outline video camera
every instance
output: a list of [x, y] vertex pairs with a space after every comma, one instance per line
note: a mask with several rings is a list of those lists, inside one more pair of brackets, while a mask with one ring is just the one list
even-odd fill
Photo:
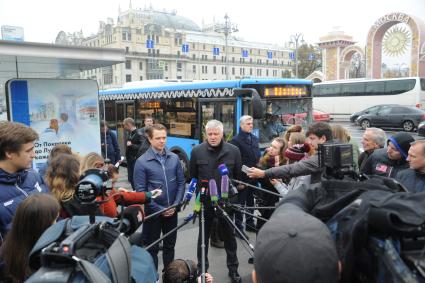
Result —
[[105, 196], [107, 190], [112, 188], [109, 186], [108, 188], [108, 181], [110, 178], [108, 171], [101, 169], [87, 169], [82, 175], [75, 189], [75, 196], [78, 201], [82, 204], [91, 204], [95, 202], [98, 196]]
[[333, 178], [342, 179], [348, 175], [354, 179], [358, 179], [359, 177], [357, 173], [353, 169], [353, 148], [351, 144], [333, 143], [325, 143], [319, 145], [318, 150], [319, 167], [325, 167], [325, 178]]

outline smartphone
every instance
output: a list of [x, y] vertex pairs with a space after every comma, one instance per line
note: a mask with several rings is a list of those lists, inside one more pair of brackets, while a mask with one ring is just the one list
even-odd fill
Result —
[[247, 174], [250, 172], [250, 168], [248, 166], [244, 165], [243, 164], [241, 169], [242, 171], [243, 172]]

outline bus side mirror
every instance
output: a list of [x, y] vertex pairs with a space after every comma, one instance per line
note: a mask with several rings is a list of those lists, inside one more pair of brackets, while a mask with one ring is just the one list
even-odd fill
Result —
[[261, 102], [261, 98], [256, 89], [252, 88], [235, 88], [233, 91], [234, 95], [239, 96], [249, 97], [251, 99], [252, 111], [252, 115], [254, 119], [259, 119], [263, 118], [263, 107]]
[[254, 89], [252, 93], [252, 108], [253, 118], [255, 119], [259, 119], [263, 118], [263, 109], [260, 96], [259, 96], [258, 92]]

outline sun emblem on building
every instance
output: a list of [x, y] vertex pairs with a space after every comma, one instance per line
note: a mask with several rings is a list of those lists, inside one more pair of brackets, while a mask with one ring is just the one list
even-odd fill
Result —
[[402, 55], [407, 49], [410, 44], [411, 38], [411, 34], [409, 30], [404, 27], [396, 26], [387, 31], [384, 36], [383, 41], [383, 50], [385, 54], [392, 57], [396, 57]]

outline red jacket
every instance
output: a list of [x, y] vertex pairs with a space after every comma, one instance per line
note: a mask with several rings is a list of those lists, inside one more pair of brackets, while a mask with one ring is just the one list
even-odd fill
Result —
[[147, 197], [146, 192], [125, 192], [113, 189], [112, 189], [109, 194], [108, 198], [102, 197], [98, 197], [97, 200], [102, 201], [108, 199], [106, 202], [101, 204], [99, 208], [103, 215], [114, 218], [118, 216], [117, 209], [117, 205], [128, 206], [134, 204], [143, 204], [150, 201], [150, 197]]

